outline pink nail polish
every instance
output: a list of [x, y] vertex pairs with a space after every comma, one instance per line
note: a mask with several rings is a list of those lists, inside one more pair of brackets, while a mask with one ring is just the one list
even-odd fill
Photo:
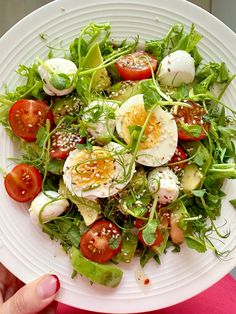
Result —
[[58, 277], [55, 275], [48, 275], [48, 276], [41, 280], [38, 285], [37, 287], [37, 291], [40, 298], [42, 299], [46, 299], [54, 295], [60, 288], [60, 283]]

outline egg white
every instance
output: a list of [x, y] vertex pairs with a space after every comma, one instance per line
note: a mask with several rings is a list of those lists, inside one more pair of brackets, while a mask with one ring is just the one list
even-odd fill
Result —
[[131, 154], [122, 152], [123, 148], [122, 146], [114, 142], [110, 142], [109, 144], [103, 147], [100, 147], [101, 150], [111, 153], [114, 159], [114, 171], [110, 175], [106, 182], [93, 186], [79, 186], [73, 181], [72, 172], [75, 165], [78, 157], [81, 151], [77, 149], [71, 152], [65, 162], [63, 172], [63, 179], [67, 187], [73, 195], [77, 195], [78, 197], [82, 197], [92, 199], [109, 197], [116, 194], [126, 186], [131, 179], [135, 171], [135, 164], [133, 164], [130, 175], [127, 175], [132, 157]]
[[[178, 135], [176, 123], [173, 117], [169, 112], [165, 111], [159, 106], [152, 112], [160, 128], [160, 132], [159, 137], [157, 143], [153, 147], [145, 149], [140, 149], [137, 154], [136, 161], [144, 166], [155, 167], [165, 164], [170, 160], [174, 153], [176, 148], [178, 139]], [[122, 131], [123, 120], [126, 114], [126, 113], [130, 112], [131, 108], [134, 109], [138, 105], [144, 105], [143, 94], [139, 94], [130, 98], [125, 102], [122, 105], [117, 112], [116, 128], [117, 132], [121, 138], [124, 138], [123, 129]]]
[[45, 93], [51, 96], [61, 96], [69, 94], [74, 90], [73, 81], [73, 77], [76, 73], [77, 72], [77, 68], [75, 64], [71, 61], [63, 58], [53, 58], [44, 62], [46, 66], [47, 66], [51, 68], [58, 74], [62, 73], [71, 76], [71, 86], [65, 89], [61, 90], [56, 89], [50, 82], [49, 79], [49, 72], [47, 68], [41, 64], [38, 68], [38, 73], [39, 71], [40, 76], [44, 83], [43, 86]]

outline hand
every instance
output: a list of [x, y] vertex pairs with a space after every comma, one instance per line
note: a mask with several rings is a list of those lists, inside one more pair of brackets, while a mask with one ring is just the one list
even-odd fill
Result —
[[58, 279], [55, 275], [45, 275], [30, 283], [25, 285], [5, 268], [1, 263], [0, 266], [0, 314], [33, 314], [35, 313], [52, 314], [56, 313], [56, 308], [57, 304], [54, 300], [56, 294], [60, 287], [60, 283]]

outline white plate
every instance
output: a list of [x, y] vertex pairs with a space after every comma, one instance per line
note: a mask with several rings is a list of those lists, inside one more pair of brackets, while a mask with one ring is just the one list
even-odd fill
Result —
[[[236, 264], [236, 250], [231, 255], [231, 259], [224, 262], [218, 259], [210, 252], [199, 254], [184, 247], [180, 254], [169, 253], [161, 258], [162, 265], [158, 266], [154, 263], [150, 263], [145, 270], [151, 280], [151, 284], [144, 289], [137, 284], [133, 273], [138, 267], [138, 261], [122, 266], [125, 271], [124, 279], [117, 289], [108, 289], [95, 285], [91, 286], [87, 280], [79, 277], [75, 280], [70, 279], [71, 269], [68, 258], [59, 247], [38, 229], [31, 225], [27, 212], [27, 206], [13, 202], [6, 194], [1, 177], [0, 242], [0, 257], [3, 263], [22, 280], [27, 282], [45, 273], [52, 272], [58, 275], [62, 284], [62, 288], [58, 296], [58, 300], [83, 309], [113, 313], [128, 313], [146, 311], [163, 308], [187, 299], [199, 293], [216, 282], [231, 270]], [[47, 49], [39, 36], [40, 32], [47, 34], [50, 41], [57, 39], [58, 43], [62, 39], [65, 44], [70, 42], [78, 33], [80, 29], [90, 21], [101, 22], [111, 22], [114, 37], [120, 39], [140, 34], [141, 40], [161, 38], [173, 23], [178, 22], [185, 24], [189, 30], [191, 22], [195, 22], [198, 30], [204, 37], [199, 46], [205, 60], [225, 61], [232, 72], [236, 72], [235, 61], [236, 41], [235, 34], [221, 22], [203, 10], [187, 2], [180, 0], [151, 0], [147, 1], [139, 0], [118, 1], [108, 0], [97, 1], [89, 0], [63, 0], [50, 3], [25, 18], [13, 27], [0, 41], [0, 56], [1, 82], [7, 82], [12, 88], [19, 83], [15, 70], [20, 63], [29, 64], [37, 57], [46, 57]], [[231, 228], [231, 236], [225, 242], [225, 246], [218, 243], [219, 248], [230, 249], [236, 242], [236, 211], [229, 205], [227, 196], [223, 205], [223, 216], [228, 222], [227, 227]], [[0, 162], [2, 168], [9, 169], [9, 164], [6, 158], [15, 155], [16, 151], [5, 133], [1, 128], [1, 139]], [[229, 88], [224, 100], [231, 105], [235, 105], [236, 94], [236, 87], [235, 83]], [[224, 189], [231, 198], [235, 198], [236, 182], [227, 181]]]

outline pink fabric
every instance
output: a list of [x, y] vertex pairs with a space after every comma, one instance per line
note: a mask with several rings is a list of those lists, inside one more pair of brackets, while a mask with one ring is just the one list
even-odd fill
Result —
[[[146, 312], [146, 314], [210, 314], [236, 314], [236, 282], [229, 274], [221, 280], [210, 288], [206, 290], [200, 294], [186, 301], [170, 307], [160, 310], [150, 312]], [[60, 303], [58, 306], [57, 314], [92, 314], [96, 312], [85, 311], [66, 306]]]

